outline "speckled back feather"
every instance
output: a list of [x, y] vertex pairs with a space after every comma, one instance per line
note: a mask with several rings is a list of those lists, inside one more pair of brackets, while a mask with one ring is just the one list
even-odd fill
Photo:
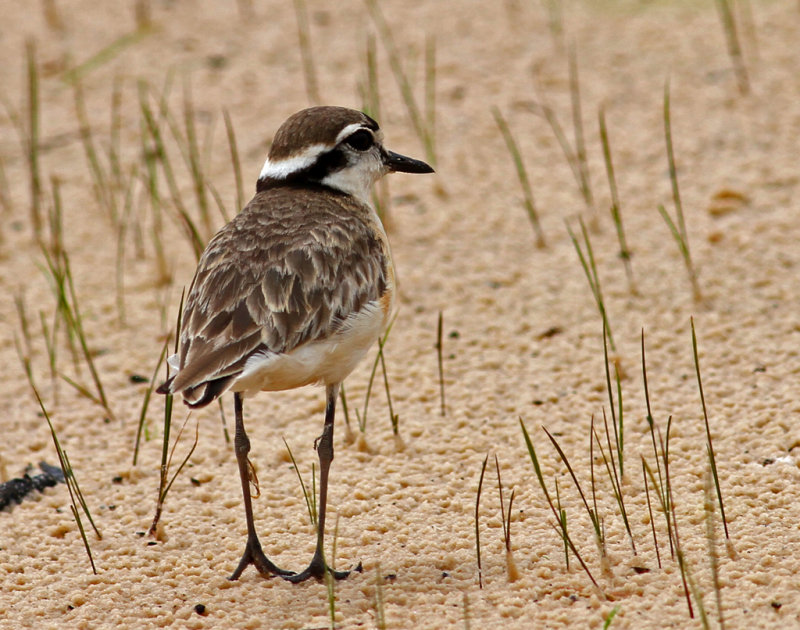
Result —
[[180, 337], [179, 372], [169, 386], [171, 392], [183, 392], [186, 402], [198, 406], [210, 402], [242, 371], [248, 358], [259, 352], [287, 353], [306, 343], [331, 336], [341, 328], [347, 317], [359, 311], [365, 304], [380, 299], [390, 282], [389, 255], [370, 218], [371, 209], [352, 197], [327, 188], [281, 186], [259, 192], [245, 209], [212, 239], [201, 259], [187, 298]]

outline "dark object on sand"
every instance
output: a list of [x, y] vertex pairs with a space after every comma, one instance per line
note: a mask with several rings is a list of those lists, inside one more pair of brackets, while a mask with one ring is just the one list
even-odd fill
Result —
[[31, 466], [23, 477], [15, 478], [0, 484], [0, 510], [12, 505], [21, 503], [24, 497], [35, 490], [41, 491], [45, 488], [54, 486], [58, 483], [66, 482], [61, 467], [49, 465], [45, 462], [40, 462], [39, 467], [42, 472], [34, 475], [30, 475]]

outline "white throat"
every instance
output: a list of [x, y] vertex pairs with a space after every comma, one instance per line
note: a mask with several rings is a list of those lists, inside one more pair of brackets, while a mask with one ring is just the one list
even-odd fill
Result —
[[371, 207], [371, 193], [373, 184], [382, 173], [376, 174], [374, 170], [369, 168], [370, 164], [362, 163], [357, 166], [346, 168], [331, 174], [323, 178], [320, 183], [327, 186], [351, 195], [355, 197], [367, 205]]

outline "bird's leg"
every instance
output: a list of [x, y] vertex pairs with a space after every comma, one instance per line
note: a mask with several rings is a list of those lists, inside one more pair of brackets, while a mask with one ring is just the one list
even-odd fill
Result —
[[324, 540], [328, 479], [330, 466], [334, 456], [333, 442], [335, 405], [338, 394], [339, 384], [328, 386], [326, 392], [327, 400], [324, 429], [321, 435], [317, 440], [316, 444], [320, 465], [320, 478], [319, 507], [317, 527], [317, 542], [315, 552], [310, 564], [305, 570], [299, 573], [284, 578], [297, 584], [311, 577], [322, 579], [327, 569], [335, 579], [345, 579], [351, 571], [336, 571], [330, 568], [325, 561], [323, 544]]
[[243, 420], [243, 406], [241, 394], [237, 392], [234, 394], [235, 408], [235, 435], [234, 444], [242, 486], [248, 536], [245, 550], [237, 567], [229, 579], [237, 580], [248, 565], [252, 564], [263, 575], [291, 576], [292, 572], [280, 569], [265, 556], [261, 547], [254, 525], [250, 487], [251, 471], [252, 465], [249, 461], [250, 442], [245, 430]]

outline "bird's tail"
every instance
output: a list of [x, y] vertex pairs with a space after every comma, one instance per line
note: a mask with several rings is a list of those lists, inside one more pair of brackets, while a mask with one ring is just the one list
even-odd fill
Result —
[[155, 390], [160, 394], [181, 394], [186, 405], [193, 409], [204, 407], [211, 403], [226, 391], [234, 379], [239, 374], [233, 374], [202, 383], [198, 385], [184, 389], [179, 392], [175, 392], [172, 387], [176, 374], [170, 377]]

